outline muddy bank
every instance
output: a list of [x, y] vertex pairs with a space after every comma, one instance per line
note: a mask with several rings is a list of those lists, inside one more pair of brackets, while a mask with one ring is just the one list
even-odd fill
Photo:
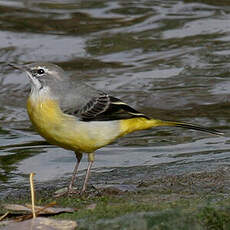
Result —
[[[81, 197], [74, 195], [70, 197], [53, 198], [52, 196], [56, 189], [61, 187], [60, 183], [54, 181], [51, 186], [43, 185], [36, 185], [36, 190], [37, 204], [42, 205], [46, 204], [52, 201], [57, 201], [57, 206], [64, 207], [72, 207], [77, 210], [71, 214], [61, 214], [54, 217], [60, 219], [70, 219], [78, 222], [78, 229], [122, 229], [156, 229], [230, 229], [230, 199], [229, 195], [230, 187], [230, 167], [226, 166], [210, 171], [203, 171], [184, 174], [160, 176], [155, 179], [144, 179], [139, 181], [129, 180], [119, 184], [115, 181], [105, 184], [95, 184], [95, 186], [90, 186], [86, 194]], [[29, 203], [29, 190], [21, 189], [16, 193], [8, 195], [1, 203]], [[4, 213], [3, 209], [0, 213]]]

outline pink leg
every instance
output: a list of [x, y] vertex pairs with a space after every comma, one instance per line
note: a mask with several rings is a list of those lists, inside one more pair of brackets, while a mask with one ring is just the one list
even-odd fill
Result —
[[88, 165], [87, 171], [84, 182], [81, 192], [82, 195], [85, 191], [87, 186], [88, 178], [89, 180], [90, 170], [92, 166], [93, 162], [94, 161], [90, 161]]
[[72, 176], [71, 181], [68, 188], [68, 193], [69, 195], [72, 191], [73, 193], [73, 187], [76, 177], [79, 165], [82, 158], [82, 153], [79, 153], [75, 152], [77, 160], [77, 162], [74, 169]]
[[87, 184], [89, 177], [91, 168], [94, 161], [94, 153], [89, 153], [88, 155], [88, 159], [89, 163], [88, 166], [87, 171], [84, 182], [81, 192], [82, 195], [85, 191], [87, 186]]

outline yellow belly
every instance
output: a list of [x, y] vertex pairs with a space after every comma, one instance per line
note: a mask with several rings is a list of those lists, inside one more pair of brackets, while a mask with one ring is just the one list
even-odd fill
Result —
[[67, 149], [80, 152], [92, 152], [99, 148], [108, 144], [115, 140], [120, 134], [119, 123], [114, 121], [115, 122], [104, 123], [106, 122], [85, 122], [79, 121], [76, 117], [65, 114], [61, 111], [56, 101], [52, 100], [37, 100], [35, 101], [31, 98], [29, 98], [27, 104], [27, 108], [30, 119], [36, 128], [40, 135], [44, 137], [49, 142]]
[[95, 121], [87, 122], [81, 121], [74, 116], [68, 115], [63, 113], [55, 100], [37, 96], [30, 96], [27, 103], [27, 108], [30, 119], [40, 135], [44, 137], [48, 142], [77, 152], [86, 152], [88, 153], [93, 152], [97, 149], [102, 147], [112, 142], [116, 139], [129, 133], [140, 130], [151, 128], [156, 126], [165, 125], [162, 121], [153, 119], [149, 120], [141, 117], [114, 121]]

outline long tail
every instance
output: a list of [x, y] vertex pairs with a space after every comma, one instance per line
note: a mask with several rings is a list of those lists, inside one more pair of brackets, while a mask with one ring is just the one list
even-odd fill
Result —
[[224, 135], [223, 133], [211, 128], [207, 128], [202, 126], [191, 124], [183, 122], [166, 121], [155, 119], [149, 119], [142, 117], [138, 117], [136, 118], [128, 119], [121, 121], [121, 127], [120, 125], [121, 131], [120, 136], [139, 130], [147, 129], [155, 127], [164, 126], [179, 127], [189, 129], [196, 130], [200, 131], [205, 132], [216, 135]]
[[196, 130], [212, 134], [217, 135], [224, 135], [224, 133], [220, 132], [219, 131], [214, 129], [201, 126], [188, 123], [182, 122], [178, 122], [168, 121], [154, 120], [158, 122], [155, 123], [160, 123], [156, 126], [168, 126], [179, 127], [189, 129]]

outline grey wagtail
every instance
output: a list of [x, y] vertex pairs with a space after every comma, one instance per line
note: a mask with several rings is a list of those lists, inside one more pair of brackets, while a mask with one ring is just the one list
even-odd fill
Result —
[[223, 135], [218, 131], [213, 129], [182, 122], [166, 121], [147, 117], [146, 115], [134, 109], [119, 99], [109, 95], [106, 93], [95, 89], [78, 79], [77, 76], [70, 76], [65, 73], [63, 69], [56, 65], [49, 63], [38, 62], [30, 64], [22, 65], [8, 64], [11, 66], [26, 72], [31, 82], [31, 91], [28, 99], [27, 106], [29, 117], [31, 121], [41, 136], [51, 143], [75, 152], [77, 160], [69, 187], [68, 188], [68, 193], [74, 192], [73, 186], [77, 172], [83, 153], [87, 153], [89, 162], [84, 182], [81, 193], [85, 191], [91, 168], [94, 161], [94, 151], [109, 144], [118, 138], [135, 131], [147, 129], [160, 126], [174, 126], [202, 131], [218, 135]]

